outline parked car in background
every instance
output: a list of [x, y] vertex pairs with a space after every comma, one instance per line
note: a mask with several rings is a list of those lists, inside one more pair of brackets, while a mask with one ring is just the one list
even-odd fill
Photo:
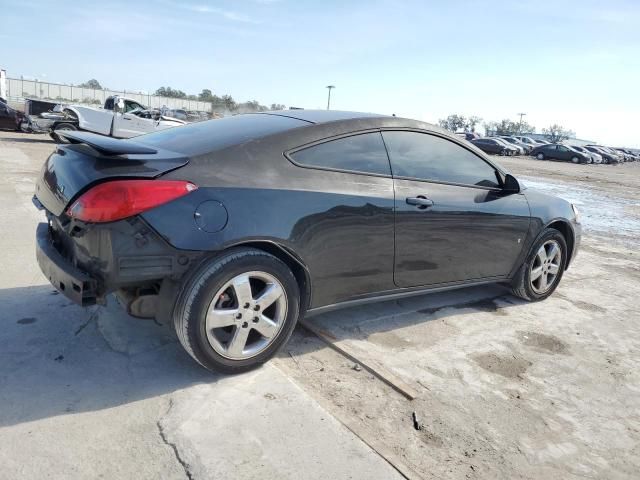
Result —
[[503, 138], [499, 137], [491, 137], [497, 140], [499, 142], [510, 148], [515, 150], [513, 154], [516, 155], [524, 155], [525, 151], [524, 148], [518, 145], [510, 143]]
[[553, 159], [557, 160], [570, 161], [573, 163], [592, 163], [592, 159], [590, 155], [578, 151], [566, 145], [558, 144], [550, 144], [548, 145], [542, 145], [535, 148], [531, 151], [530, 155], [535, 156], [538, 160]]
[[188, 114], [186, 110], [182, 109], [174, 109], [170, 111], [170, 117], [180, 119], [178, 120], [188, 121]]
[[183, 125], [187, 122], [159, 114], [155, 119], [147, 113], [151, 110], [136, 101], [125, 97], [112, 96], [105, 99], [104, 108], [99, 108], [82, 105], [66, 105], [61, 108], [60, 115], [55, 117], [52, 124], [49, 128], [50, 136], [59, 144], [62, 140], [58, 134], [63, 131], [69, 131], [82, 130], [118, 138], [128, 138], [143, 134]]
[[624, 149], [620, 148], [619, 150], [620, 150], [624, 152], [629, 155], [630, 159], [630, 161], [640, 161], [640, 154], [636, 152], [632, 151], [628, 149]]
[[592, 163], [599, 164], [601, 164], [603, 161], [602, 155], [598, 153], [590, 151], [581, 146], [578, 146], [572, 145], [571, 148], [590, 156], [592, 160]]
[[37, 229], [36, 257], [43, 272], [59, 292], [82, 306], [105, 302], [107, 294], [116, 293], [131, 314], [171, 322], [184, 349], [203, 367], [230, 373], [243, 372], [269, 360], [288, 340], [299, 318], [341, 307], [467, 286], [498, 282], [509, 285], [516, 296], [528, 301], [541, 301], [553, 293], [580, 246], [581, 230], [577, 208], [566, 200], [521, 187], [519, 181], [465, 141], [426, 123], [402, 118], [347, 112], [301, 110], [239, 115], [122, 140], [81, 132], [65, 132], [72, 144], [59, 146], [48, 158], [37, 181], [34, 202], [47, 216]]
[[529, 154], [534, 147], [534, 146], [528, 144], [512, 136], [501, 136], [500, 138], [510, 143], [523, 149], [523, 154]]
[[195, 111], [186, 111], [187, 118], [187, 122], [191, 123], [195, 122], [202, 121], [202, 119], [199, 112]]
[[460, 132], [455, 134], [458, 135], [458, 136], [464, 138], [464, 139], [469, 141], [474, 140], [476, 140], [481, 137], [475, 132]]
[[529, 145], [533, 148], [541, 144], [529, 137], [525, 136], [512, 136], [515, 138], [519, 140], [525, 144]]
[[15, 130], [20, 131], [20, 126], [23, 122], [26, 116], [21, 112], [11, 107], [4, 101], [0, 101], [0, 129]]
[[614, 150], [621, 153], [624, 157], [624, 161], [627, 162], [635, 161], [637, 160], [637, 156], [630, 151], [626, 149], [620, 148], [613, 148], [613, 151]]
[[603, 163], [609, 164], [620, 163], [622, 157], [615, 153], [609, 151], [605, 148], [600, 146], [594, 145], [587, 145], [583, 147], [591, 152], [599, 153], [603, 158]]
[[625, 161], [625, 157], [622, 153], [611, 147], [603, 146], [601, 148], [609, 153], [614, 156], [617, 156], [619, 164]]
[[501, 142], [494, 138], [481, 138], [469, 141], [474, 145], [484, 152], [497, 155], [515, 155], [517, 152], [517, 148], [509, 146], [502, 142]]

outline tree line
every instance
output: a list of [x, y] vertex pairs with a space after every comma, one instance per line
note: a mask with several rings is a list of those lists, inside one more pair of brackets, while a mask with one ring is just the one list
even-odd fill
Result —
[[[226, 95], [219, 96], [215, 94], [209, 89], [203, 89], [198, 95], [187, 94], [183, 91], [168, 86], [166, 87], [162, 86], [155, 91], [154, 95], [165, 97], [189, 100], [193, 100], [211, 103], [224, 109], [231, 112], [236, 112], [278, 110], [286, 109], [285, 105], [277, 103], [273, 103], [269, 106], [262, 105], [258, 101], [254, 100], [245, 102], [238, 102], [230, 95]], [[104, 89], [98, 80], [92, 79], [77, 86], [84, 88], [99, 89]]]
[[[482, 118], [475, 116], [464, 117], [463, 115], [453, 114], [445, 118], [438, 121], [438, 125], [442, 128], [452, 132], [475, 132], [477, 127], [481, 122], [487, 135], [507, 136], [516, 135], [525, 135], [529, 133], [536, 133], [535, 127], [527, 122], [523, 121], [504, 119], [500, 121], [489, 121], [483, 122]], [[575, 136], [574, 132], [558, 124], [554, 124], [542, 129], [542, 133], [551, 143], [558, 143]]]

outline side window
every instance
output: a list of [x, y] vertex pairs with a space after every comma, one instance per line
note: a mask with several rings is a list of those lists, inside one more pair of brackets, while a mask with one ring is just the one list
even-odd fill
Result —
[[496, 170], [492, 166], [473, 153], [448, 140], [431, 134], [403, 131], [387, 131], [382, 133], [389, 153], [393, 175], [421, 179], [499, 188]]
[[125, 100], [125, 104], [124, 113], [126, 113], [136, 109], [142, 109], [142, 106], [136, 102]]
[[391, 175], [389, 162], [383, 141], [380, 133], [376, 132], [351, 136], [329, 141], [294, 152], [290, 156], [295, 162], [305, 166], [353, 171], [367, 173]]

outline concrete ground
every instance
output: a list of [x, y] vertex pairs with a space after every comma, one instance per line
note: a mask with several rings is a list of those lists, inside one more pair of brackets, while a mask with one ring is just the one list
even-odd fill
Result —
[[0, 478], [403, 478], [398, 469], [408, 478], [636, 478], [640, 467], [640, 312], [638, 251], [640, 228], [640, 165], [577, 165], [520, 158], [498, 159], [526, 184], [566, 197], [582, 207], [585, 231], [582, 249], [556, 293], [547, 301], [530, 305], [513, 298], [503, 287], [482, 287], [355, 308], [315, 317], [309, 320], [364, 359], [372, 359], [419, 392], [411, 402], [300, 327], [278, 357], [260, 370], [236, 377], [213, 376], [200, 368], [181, 350], [169, 326], [128, 318], [116, 305], [82, 310], [55, 293], [38, 270], [33, 253], [35, 224], [43, 218], [30, 203], [35, 176], [53, 145], [46, 137], [0, 132], [0, 247], [1, 251], [0, 308]]

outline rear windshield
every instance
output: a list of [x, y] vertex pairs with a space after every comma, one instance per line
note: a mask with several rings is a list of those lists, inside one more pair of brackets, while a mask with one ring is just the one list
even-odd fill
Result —
[[281, 116], [261, 114], [243, 114], [235, 116], [211, 120], [168, 129], [157, 132], [135, 137], [133, 141], [191, 156], [197, 156], [251, 140], [295, 128], [310, 125], [310, 123], [300, 120]]

